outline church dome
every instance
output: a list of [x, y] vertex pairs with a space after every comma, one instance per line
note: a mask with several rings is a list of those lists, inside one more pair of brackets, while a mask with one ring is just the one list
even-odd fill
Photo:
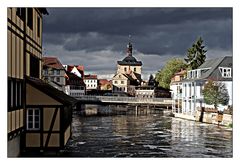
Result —
[[122, 61], [129, 63], [133, 63], [137, 62], [136, 58], [132, 56], [129, 56], [125, 57]]

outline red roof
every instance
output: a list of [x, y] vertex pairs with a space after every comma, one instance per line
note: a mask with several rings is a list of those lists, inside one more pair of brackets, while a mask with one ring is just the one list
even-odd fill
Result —
[[92, 75], [88, 74], [90, 75], [84, 75], [84, 79], [97, 79], [97, 75]]
[[99, 82], [100, 85], [111, 84], [111, 82], [109, 80], [105, 79], [100, 79]]
[[44, 64], [45, 66], [57, 69], [64, 69], [64, 68], [61, 63], [57, 58], [58, 57], [44, 57], [42, 58], [43, 62], [43, 66]]
[[185, 69], [182, 69], [178, 72], [174, 74], [176, 75], [184, 75], [187, 71]]
[[79, 65], [77, 66], [76, 66], [78, 70], [83, 71], [84, 71], [84, 66], [83, 65]]
[[67, 69], [68, 73], [69, 71], [70, 73], [75, 66], [83, 78], [84, 74], [84, 66], [82, 65], [67, 65], [66, 71]]

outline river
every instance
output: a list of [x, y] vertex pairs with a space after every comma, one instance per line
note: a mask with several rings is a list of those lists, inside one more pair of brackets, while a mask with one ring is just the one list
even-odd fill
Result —
[[232, 131], [227, 129], [224, 127], [218, 127], [217, 125], [207, 124], [165, 116], [162, 114], [156, 113], [136, 115], [132, 114], [124, 115], [95, 115], [83, 116], [75, 112], [73, 116], [72, 131], [72, 137], [67, 144], [64, 150], [61, 151], [59, 156], [68, 157], [156, 157], [160, 158], [165, 157], [176, 158], [191, 157], [195, 158], [218, 157], [232, 157]]

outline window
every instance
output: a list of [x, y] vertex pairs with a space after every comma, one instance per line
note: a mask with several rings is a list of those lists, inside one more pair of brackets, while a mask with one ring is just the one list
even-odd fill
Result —
[[58, 76], [56, 79], [57, 82], [60, 82], [60, 78]]
[[13, 98], [14, 97], [13, 90], [13, 81], [11, 81], [10, 84], [11, 84], [10, 89], [11, 93], [10, 94], [11, 100], [10, 107], [13, 107], [13, 101], [14, 103]]
[[28, 8], [27, 11], [27, 24], [30, 29], [33, 29], [33, 9], [32, 8]]
[[134, 67], [134, 72], [136, 72], [136, 67]]
[[39, 78], [39, 59], [38, 58], [33, 56], [34, 55], [30, 55], [30, 76], [32, 77]]
[[227, 78], [231, 78], [231, 68], [221, 67], [219, 67], [219, 69], [222, 75], [222, 77]]
[[48, 69], [45, 69], [44, 71], [44, 75], [48, 75]]
[[121, 81], [121, 84], [124, 84], [124, 81]]
[[28, 108], [27, 111], [27, 130], [39, 130], [40, 128], [40, 109], [38, 108]]
[[37, 20], [37, 36], [40, 37], [40, 17], [38, 15]]
[[60, 70], [56, 70], [56, 75], [60, 75]]
[[51, 77], [51, 81], [54, 81], [54, 77]]
[[125, 73], [127, 70], [126, 66], [124, 69]]
[[16, 81], [14, 78], [13, 80], [9, 80], [8, 83], [8, 106], [11, 108], [18, 108], [22, 107], [22, 88], [23, 82], [21, 81]]
[[25, 12], [26, 14], [25, 8], [17, 8], [16, 14], [20, 19], [24, 21], [25, 19]]
[[115, 84], [118, 84], [118, 81], [114, 81]]

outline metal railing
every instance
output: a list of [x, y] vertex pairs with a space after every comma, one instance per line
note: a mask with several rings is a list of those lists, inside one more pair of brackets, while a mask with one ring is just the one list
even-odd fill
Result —
[[76, 97], [76, 99], [84, 101], [98, 101], [105, 102], [128, 103], [148, 103], [165, 104], [172, 104], [172, 99], [170, 98], [145, 98], [131, 97], [113, 96], [97, 96], [86, 95], [82, 96]]

